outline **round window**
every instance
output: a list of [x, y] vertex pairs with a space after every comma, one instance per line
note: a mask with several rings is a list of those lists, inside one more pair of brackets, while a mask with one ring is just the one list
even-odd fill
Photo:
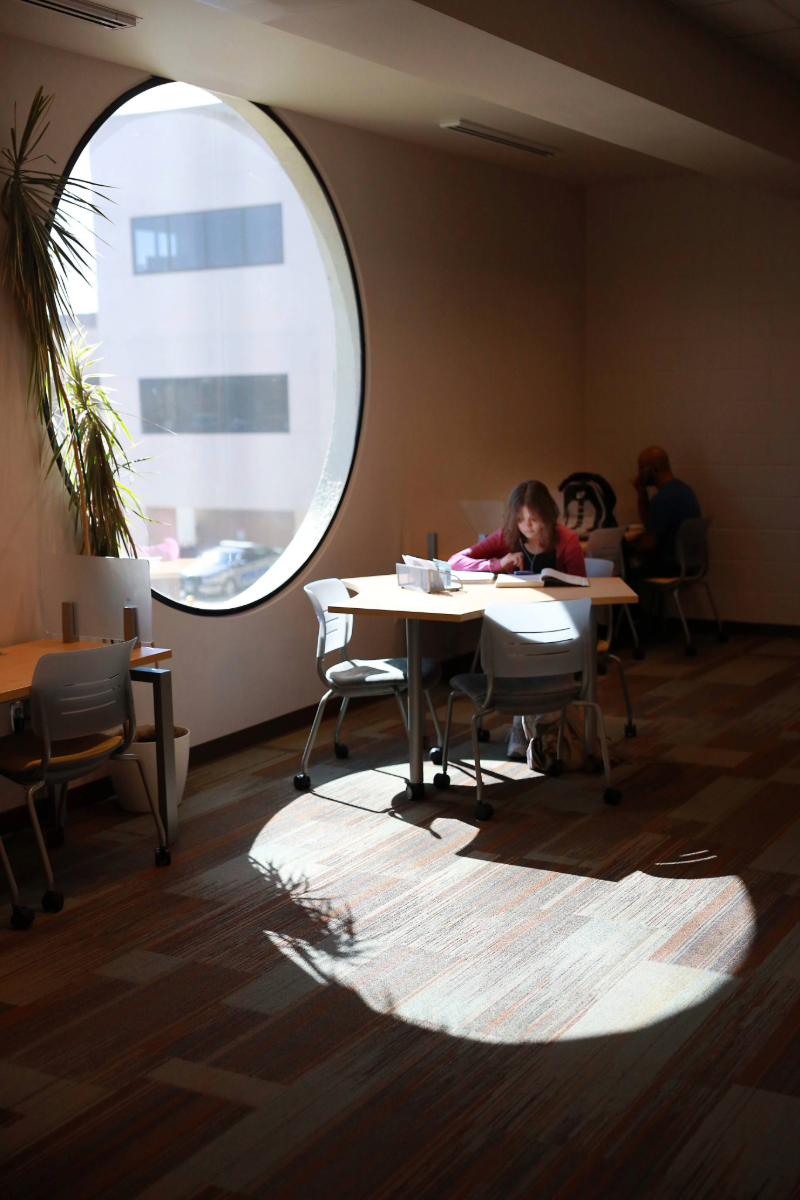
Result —
[[99, 202], [109, 220], [93, 218], [80, 232], [95, 260], [86, 279], [69, 279], [71, 303], [94, 353], [96, 372], [132, 436], [139, 474], [131, 481], [146, 519], [133, 524], [139, 554], [150, 559], [153, 592], [162, 600], [195, 611], [220, 614], [259, 603], [286, 583], [313, 554], [337, 510], [351, 468], [359, 425], [362, 377], [360, 311], [346, 248], [328, 197], [303, 154], [277, 121], [256, 106], [179, 83], [165, 83], [143, 90], [115, 109], [88, 141], [73, 166], [72, 176], [107, 186], [110, 200]]

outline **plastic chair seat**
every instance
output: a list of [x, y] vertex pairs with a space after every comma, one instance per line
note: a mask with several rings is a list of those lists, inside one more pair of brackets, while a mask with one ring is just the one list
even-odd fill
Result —
[[[45, 769], [46, 776], [67, 771], [73, 766], [81, 771], [88, 771], [87, 762], [99, 757], [108, 757], [123, 744], [123, 736], [119, 734], [107, 734], [99, 733], [75, 738], [51, 742], [51, 758]], [[39, 778], [43, 756], [43, 743], [33, 732], [27, 731], [0, 739], [0, 773], [12, 779]]]
[[[582, 684], [569, 676], [537, 677], [535, 689], [531, 687], [531, 681], [523, 678], [495, 678], [491, 704], [498, 712], [515, 713], [528, 711], [524, 705], [531, 704], [538, 711], [550, 711], [548, 705], [555, 709], [580, 697]], [[451, 686], [467, 695], [479, 709], [484, 707], [488, 689], [488, 678], [485, 673], [458, 675], [451, 680]]]
[[[326, 681], [340, 693], [370, 691], [376, 694], [392, 692], [407, 685], [408, 665], [406, 658], [366, 659], [353, 658], [333, 665], [325, 671]], [[439, 664], [434, 660], [422, 658], [422, 688], [427, 689], [436, 685], [441, 675]]]

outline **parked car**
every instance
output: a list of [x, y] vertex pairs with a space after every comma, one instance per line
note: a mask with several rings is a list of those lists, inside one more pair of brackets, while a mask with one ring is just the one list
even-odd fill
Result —
[[230, 599], [257, 581], [282, 553], [281, 548], [267, 547], [252, 542], [223, 540], [216, 546], [203, 551], [190, 567], [186, 567], [181, 571], [180, 586], [180, 599], [185, 600], [190, 599], [217, 600]]

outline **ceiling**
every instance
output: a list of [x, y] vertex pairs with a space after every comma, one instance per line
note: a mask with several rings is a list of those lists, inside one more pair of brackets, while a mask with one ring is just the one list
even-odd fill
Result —
[[[477, 0], [111, 0], [142, 18], [136, 29], [109, 31], [15, 0], [0, 0], [0, 32], [181, 80], [214, 90], [409, 140], [453, 153], [498, 162], [572, 183], [655, 177], [689, 170], [800, 195], [800, 85], [693, 20], [694, 8], [682, 12], [664, 0]], [[556, 147], [563, 152], [547, 160], [441, 129], [441, 121], [458, 117]], [[721, 0], [704, 8], [778, 7], [769, 0]], [[779, 0], [782, 6], [800, 6], [800, 0]]]
[[800, 78], [800, 0], [667, 0], [674, 6], [683, 10], [691, 18], [733, 40], [738, 46]]

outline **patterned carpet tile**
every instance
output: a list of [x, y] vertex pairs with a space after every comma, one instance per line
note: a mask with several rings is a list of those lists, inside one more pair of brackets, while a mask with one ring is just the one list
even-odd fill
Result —
[[[465, 702], [456, 705], [450, 789], [414, 805], [405, 801], [404, 729], [391, 699], [360, 707], [344, 723], [349, 760], [331, 754], [335, 711], [324, 720], [311, 768], [314, 791], [298, 795], [291, 782], [306, 733], [300, 730], [191, 771], [172, 868], [152, 868], [153, 824], [106, 804], [76, 814], [55, 864], [68, 906], [22, 935], [0, 930], [0, 1155], [5, 1158], [4, 1200], [225, 1200], [246, 1195], [281, 1200], [520, 1199], [581, 1197], [782, 1200], [800, 1191], [800, 694], [800, 639], [746, 636], [722, 646], [701, 636], [697, 659], [685, 660], [679, 643], [660, 645], [628, 668], [639, 736], [626, 740], [618, 679], [601, 679], [623, 806], [602, 804], [603, 778], [571, 771], [554, 780], [504, 760], [508, 720], [490, 719], [491, 741], [481, 746], [494, 821], [474, 819], [474, 771]], [[8, 847], [26, 894], [42, 887], [33, 842], [25, 830]]]

